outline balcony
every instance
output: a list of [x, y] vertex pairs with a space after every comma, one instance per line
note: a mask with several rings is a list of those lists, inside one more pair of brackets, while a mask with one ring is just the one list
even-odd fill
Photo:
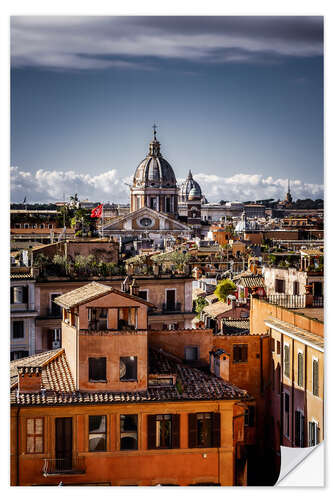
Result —
[[178, 303], [163, 303], [162, 306], [162, 311], [167, 313], [180, 312], [181, 310], [181, 303], [177, 302]]
[[274, 295], [270, 295], [259, 300], [264, 300], [269, 303], [275, 305], [281, 306], [290, 309], [318, 308], [324, 307], [324, 296], [313, 296], [311, 304], [306, 305], [306, 295], [295, 295], [278, 294]]
[[86, 470], [85, 461], [85, 457], [81, 457], [73, 457], [58, 459], [44, 459], [44, 463], [42, 472], [44, 477], [55, 475], [63, 475], [80, 474], [84, 474]]

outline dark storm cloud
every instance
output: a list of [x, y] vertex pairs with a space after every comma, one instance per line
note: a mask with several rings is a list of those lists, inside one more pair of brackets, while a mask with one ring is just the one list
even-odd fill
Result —
[[242, 62], [252, 63], [273, 62], [284, 57], [307, 57], [323, 55], [323, 17], [256, 17], [199, 17], [189, 16], [115, 17], [25, 16], [12, 18], [12, 66], [39, 66], [70, 69], [102, 69], [111, 67], [152, 69], [151, 65], [144, 65], [142, 58], [180, 59], [189, 61], [211, 63]]

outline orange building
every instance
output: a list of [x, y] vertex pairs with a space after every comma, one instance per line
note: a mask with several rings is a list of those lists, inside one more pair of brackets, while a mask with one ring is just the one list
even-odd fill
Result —
[[94, 282], [57, 297], [54, 301], [63, 308], [62, 334], [63, 348], [11, 362], [11, 485], [99, 484], [112, 485], [182, 485], [209, 484], [230, 486], [247, 484], [247, 448], [255, 443], [255, 401], [246, 390], [241, 389], [224, 379], [229, 361], [227, 355], [221, 362], [221, 372], [211, 365], [211, 373], [197, 369], [168, 353], [149, 345], [147, 309], [155, 306], [142, 298]]
[[[294, 447], [302, 447], [313, 446], [321, 442], [324, 437], [324, 335], [323, 308], [309, 307], [297, 309], [290, 309], [252, 298], [251, 303], [251, 333], [269, 333], [271, 343], [270, 354], [270, 376], [267, 380], [267, 384], [270, 388], [270, 445], [278, 469], [280, 460], [280, 445]], [[311, 296], [306, 296], [308, 303], [311, 304]]]

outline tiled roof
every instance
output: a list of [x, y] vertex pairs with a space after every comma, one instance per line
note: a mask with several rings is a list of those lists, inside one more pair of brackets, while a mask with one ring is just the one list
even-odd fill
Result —
[[210, 317], [215, 318], [221, 314], [222, 314], [232, 309], [232, 305], [221, 301], [212, 304], [210, 304], [204, 307], [203, 312], [209, 315]]
[[76, 306], [81, 304], [87, 301], [97, 298], [106, 294], [113, 290], [110, 287], [94, 281], [83, 286], [75, 289], [62, 295], [55, 298], [54, 302], [63, 307], [68, 308]]
[[221, 322], [221, 330], [220, 335], [249, 335], [250, 329], [250, 320], [231, 319], [222, 319]]
[[23, 370], [25, 372], [41, 370], [42, 376], [42, 387], [48, 391], [56, 391], [69, 392], [74, 390], [74, 385], [72, 377], [66, 358], [63, 348], [54, 350], [23, 358], [10, 362], [10, 377], [11, 387], [16, 387], [18, 380], [18, 372]]
[[[63, 232], [63, 228], [43, 228], [45, 229], [37, 228], [30, 228], [32, 229], [27, 228], [23, 228], [21, 229], [11, 229], [10, 232], [12, 234], [23, 234], [21, 235], [28, 234], [48, 234], [52, 232], [56, 234]], [[66, 234], [74, 234], [76, 230], [72, 229], [66, 228]]]
[[206, 296], [205, 298], [210, 304], [214, 303], [218, 301], [218, 297], [213, 293], [211, 294]]
[[10, 275], [10, 279], [14, 280], [23, 279], [33, 279], [33, 276], [29, 273], [11, 273]]
[[112, 287], [93, 281], [93, 282], [73, 290], [55, 298], [54, 301], [59, 305], [66, 308], [69, 308], [80, 305], [91, 300], [98, 298], [105, 295], [110, 292], [112, 292], [135, 301], [142, 303], [152, 308], [156, 308], [155, 305], [147, 301], [136, 295], [132, 295], [128, 293], [124, 292]]
[[239, 285], [247, 288], [250, 287], [263, 287], [266, 285], [262, 276], [254, 275], [255, 276], [242, 277], [238, 282]]
[[[137, 403], [163, 401], [220, 400], [247, 399], [251, 398], [247, 392], [216, 376], [185, 365], [168, 356], [164, 353], [154, 350], [149, 351], [149, 373], [154, 374], [177, 374], [177, 384], [172, 386], [156, 387], [151, 387], [144, 391], [130, 392], [86, 392], [74, 391], [74, 387], [67, 384], [65, 389], [54, 388], [50, 383], [48, 387], [54, 392], [38, 393], [17, 393], [16, 389], [11, 391], [11, 403], [28, 406], [35, 405], [50, 405], [112, 403]], [[52, 361], [55, 369], [51, 380], [57, 380], [59, 386], [62, 380], [68, 374]], [[43, 372], [48, 370], [49, 365], [45, 365], [42, 371], [42, 378], [45, 377]], [[28, 358], [20, 360], [23, 365]], [[65, 388], [65, 381], [62, 382]]]

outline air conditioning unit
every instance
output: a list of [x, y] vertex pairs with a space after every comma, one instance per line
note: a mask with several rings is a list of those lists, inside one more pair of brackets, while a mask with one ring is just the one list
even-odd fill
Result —
[[53, 341], [52, 344], [52, 349], [56, 349], [61, 347], [60, 345], [60, 341], [56, 340], [58, 341]]

